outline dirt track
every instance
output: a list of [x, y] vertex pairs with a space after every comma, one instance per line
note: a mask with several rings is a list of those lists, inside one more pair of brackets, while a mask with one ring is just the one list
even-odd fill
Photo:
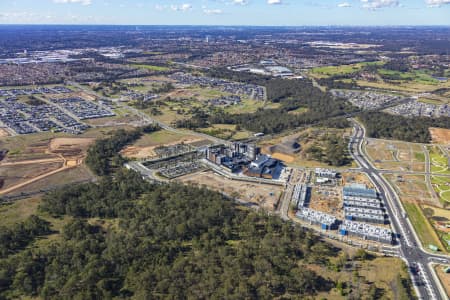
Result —
[[0, 190], [0, 195], [4, 195], [14, 191], [32, 183], [50, 176], [68, 169], [74, 168], [80, 165], [82, 161], [81, 160], [77, 160], [75, 165], [71, 160], [69, 165], [67, 161], [65, 161], [63, 166], [60, 168], [52, 171], [33, 178], [29, 180], [25, 181], [13, 186], [1, 191]]
[[37, 176], [14, 185], [0, 191], [0, 195], [4, 195], [10, 193], [30, 184], [50, 176], [66, 170], [78, 167], [82, 164], [87, 148], [93, 143], [94, 139], [88, 138], [54, 138], [48, 143], [47, 147], [40, 146], [39, 150], [43, 153], [57, 154], [58, 157], [52, 158], [29, 160], [24, 160], [13, 162], [0, 163], [0, 167], [9, 167], [35, 164], [58, 163], [56, 162], [63, 163], [62, 167]]
[[50, 159], [45, 159], [29, 160], [14, 162], [10, 162], [0, 163], [0, 167], [3, 166], [25, 165], [28, 164], [47, 163], [60, 162], [64, 161], [64, 159], [60, 158], [48, 158]]

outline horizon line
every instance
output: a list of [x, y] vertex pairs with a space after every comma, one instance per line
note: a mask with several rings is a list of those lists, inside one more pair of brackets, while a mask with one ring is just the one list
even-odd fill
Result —
[[215, 24], [214, 25], [210, 24], [105, 24], [95, 24], [91, 23], [81, 24], [83, 23], [76, 24], [62, 23], [56, 24], [42, 23], [44, 24], [36, 23], [29, 24], [25, 23], [0, 23], [0, 26], [158, 26], [173, 27], [177, 26], [194, 27], [277, 27], [281, 28], [286, 27], [450, 27], [450, 24], [399, 24], [395, 25], [389, 24], [380, 25], [371, 24], [373, 25], [352, 24], [354, 25], [346, 24], [348, 25], [341, 24], [319, 25], [249, 25], [229, 24], [225, 25]]

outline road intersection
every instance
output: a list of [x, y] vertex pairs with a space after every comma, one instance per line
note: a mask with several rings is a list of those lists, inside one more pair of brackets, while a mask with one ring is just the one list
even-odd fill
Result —
[[365, 138], [365, 129], [356, 121], [352, 119], [353, 127], [353, 135], [349, 144], [349, 151], [360, 167], [360, 172], [366, 173], [384, 200], [386, 209], [391, 221], [393, 231], [398, 234], [397, 242], [398, 242], [400, 256], [407, 263], [414, 286], [420, 299], [449, 299], [446, 294], [431, 265], [436, 262], [445, 263], [450, 262], [450, 257], [443, 255], [431, 254], [423, 249], [411, 223], [407, 217], [407, 215], [402, 206], [400, 200], [392, 187], [383, 177], [381, 172], [371, 164], [362, 148]]

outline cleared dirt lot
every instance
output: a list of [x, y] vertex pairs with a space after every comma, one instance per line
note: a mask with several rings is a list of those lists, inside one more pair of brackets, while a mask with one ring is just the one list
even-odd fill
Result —
[[421, 175], [397, 175], [385, 174], [385, 178], [389, 180], [397, 190], [402, 201], [416, 203], [428, 203], [432, 205], [434, 202], [425, 182], [425, 177]]
[[22, 182], [42, 175], [60, 168], [63, 166], [63, 162], [56, 162], [52, 163], [42, 163], [30, 164], [18, 165], [0, 166], [0, 178], [4, 178], [4, 183], [0, 190], [0, 191], [16, 185]]
[[320, 211], [325, 213], [332, 214], [340, 218], [343, 217], [341, 187], [322, 187], [318, 186], [313, 188], [312, 191], [310, 203], [309, 208]]
[[189, 135], [185, 135], [181, 133], [176, 133], [162, 130], [149, 134], [145, 135], [142, 137], [132, 145], [127, 147], [123, 150], [121, 152], [122, 155], [128, 158], [135, 159], [140, 159], [151, 158], [156, 156], [154, 149], [161, 146], [171, 146], [182, 143], [187, 144], [194, 144], [205, 140], [195, 136]]
[[[88, 147], [94, 142], [94, 138], [52, 138], [54, 139], [40, 141], [25, 146], [22, 151], [12, 155], [8, 155], [6, 159], [0, 163], [0, 194], [4, 194], [19, 193], [27, 190], [28, 186], [41, 181], [51, 176], [58, 176], [62, 172], [79, 167], [82, 163], [87, 151]], [[59, 177], [60, 183], [64, 183], [63, 178]]]
[[2, 128], [0, 128], [0, 137], [8, 137], [10, 135], [8, 131]]
[[442, 144], [450, 144], [450, 131], [449, 129], [435, 128], [431, 128], [429, 129], [432, 137], [432, 141], [433, 143]]
[[364, 184], [369, 188], [373, 188], [373, 184], [372, 183], [365, 173], [347, 172], [345, 172], [341, 174], [342, 178], [342, 183], [343, 185], [354, 184]]
[[200, 185], [204, 185], [214, 190], [225, 193], [230, 196], [237, 196], [240, 200], [257, 204], [268, 210], [273, 210], [282, 193], [282, 188], [277, 186], [253, 183], [228, 179], [218, 175], [211, 171], [205, 171], [191, 174], [178, 178], [178, 181], [188, 184]]
[[22, 193], [28, 194], [29, 193], [35, 193], [52, 188], [56, 188], [64, 186], [68, 184], [76, 183], [81, 182], [92, 181], [95, 177], [89, 169], [85, 165], [81, 165], [73, 168], [66, 168], [57, 173], [50, 175], [26, 185], [19, 189], [10, 192], [5, 195], [8, 196], [14, 196], [19, 195]]
[[49, 148], [50, 152], [59, 151], [63, 149], [81, 149], [85, 150], [94, 142], [94, 138], [55, 138], [50, 141]]

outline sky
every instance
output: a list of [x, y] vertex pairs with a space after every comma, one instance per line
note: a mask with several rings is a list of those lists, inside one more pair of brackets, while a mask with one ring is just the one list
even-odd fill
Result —
[[404, 25], [450, 25], [450, 0], [296, 0], [114, 0], [0, 0], [0, 24], [119, 24], [142, 25], [251, 25], [274, 26], [299, 26], [356, 25], [369, 26]]

